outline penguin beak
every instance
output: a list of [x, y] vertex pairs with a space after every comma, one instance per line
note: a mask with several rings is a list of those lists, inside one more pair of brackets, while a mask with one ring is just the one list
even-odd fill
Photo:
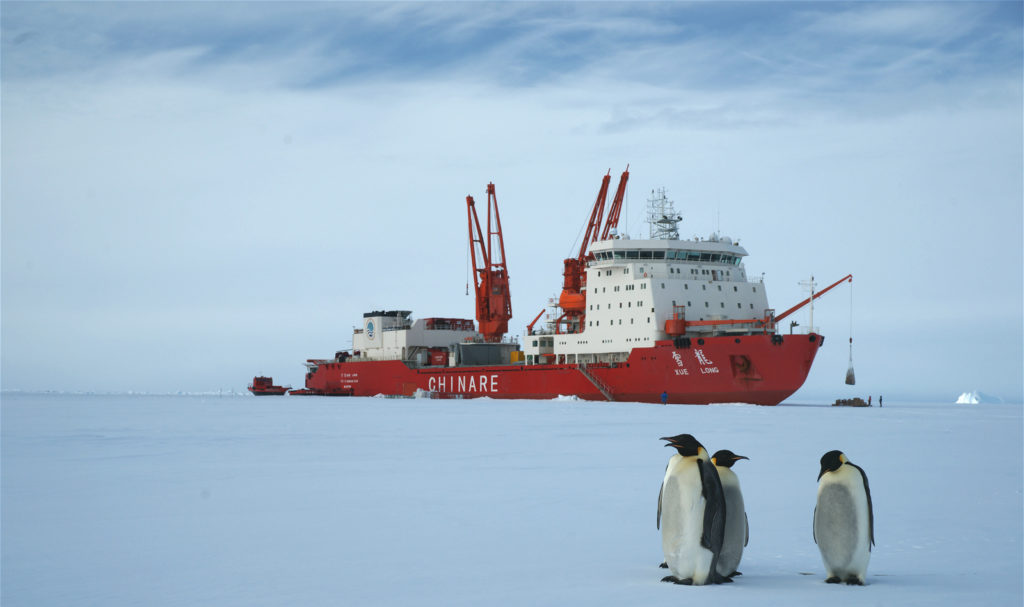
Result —
[[741, 459], [749, 460], [749, 458], [745, 456], [739, 455], [734, 455], [733, 459], [735, 463], [735, 461], [737, 461]]

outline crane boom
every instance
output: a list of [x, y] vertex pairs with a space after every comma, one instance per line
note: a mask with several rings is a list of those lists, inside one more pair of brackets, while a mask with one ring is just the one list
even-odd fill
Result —
[[487, 342], [499, 342], [508, 330], [508, 320], [512, 318], [507, 265], [506, 267], [503, 237], [494, 184], [490, 182], [487, 187], [488, 198], [487, 235], [483, 233], [472, 196], [466, 196], [469, 235], [471, 250], [476, 301], [476, 316], [479, 326], [479, 331]]
[[590, 244], [597, 241], [601, 226], [610, 178], [610, 170], [602, 180], [602, 184], [596, 199], [590, 218], [586, 232], [583, 239], [577, 259], [582, 263], [585, 258]]
[[820, 297], [830, 290], [842, 283], [847, 281], [852, 283], [852, 274], [847, 275], [829, 286], [797, 304], [774, 318], [775, 322], [778, 322], [800, 309], [812, 301], [812, 300]]
[[609, 210], [607, 221], [601, 236], [600, 240], [607, 240], [611, 231], [618, 228], [617, 227], [624, 197], [626, 185], [629, 177], [628, 164], [626, 170], [622, 173], [615, 197]]

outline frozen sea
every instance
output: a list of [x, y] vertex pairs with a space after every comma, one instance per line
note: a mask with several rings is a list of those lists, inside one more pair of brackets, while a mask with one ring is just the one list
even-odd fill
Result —
[[[0, 602], [5, 606], [340, 605], [823, 605], [1013, 605], [1024, 604], [1022, 529], [1022, 405], [886, 402], [885, 408], [841, 408], [810, 404], [681, 406], [565, 401], [442, 400], [303, 397], [2, 394], [2, 570]], [[749, 515], [750, 537], [735, 584], [687, 588], [662, 583], [660, 536], [655, 524], [658, 489], [670, 451], [658, 437], [691, 432], [712, 452], [725, 447], [751, 458], [736, 465]], [[820, 455], [839, 448], [868, 473], [874, 502], [876, 541], [865, 587], [828, 585], [811, 530]]]

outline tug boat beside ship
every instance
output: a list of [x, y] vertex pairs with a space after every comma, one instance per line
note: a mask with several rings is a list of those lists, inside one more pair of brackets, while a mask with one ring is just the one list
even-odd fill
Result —
[[[503, 237], [494, 184], [489, 184], [486, 230], [482, 229], [472, 196], [466, 198], [476, 300], [476, 324], [468, 318], [413, 318], [410, 310], [381, 310], [364, 313], [361, 325], [353, 330], [351, 350], [337, 352], [333, 358], [307, 360], [305, 388], [292, 393], [359, 396], [428, 394], [440, 398], [548, 399], [570, 394], [584, 400], [692, 404], [737, 402], [775, 406], [802, 386], [825, 339], [815, 332], [782, 335], [776, 328], [783, 319], [853, 276], [848, 275], [778, 315], [769, 305], [763, 280], [749, 280], [742, 260], [749, 254], [738, 242], [716, 233], [706, 238], [680, 240], [677, 226], [681, 219], [662, 190], [653, 192], [648, 202], [649, 238], [636, 240], [616, 233], [629, 171], [622, 174], [606, 220], [604, 214], [610, 174], [604, 176], [578, 255], [563, 261], [562, 293], [528, 325], [520, 341], [505, 339], [511, 306]], [[546, 323], [536, 326], [546, 311]]]
[[289, 386], [280, 386], [274, 385], [272, 377], [256, 376], [248, 387], [248, 389], [252, 394], [257, 396], [270, 395], [282, 395], [287, 393], [292, 388]]

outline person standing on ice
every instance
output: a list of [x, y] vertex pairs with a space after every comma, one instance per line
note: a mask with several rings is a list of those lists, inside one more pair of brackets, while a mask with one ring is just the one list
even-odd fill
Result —
[[668, 394], [667, 396], [667, 391], [663, 391], [661, 395], [661, 401], [663, 405], [667, 404]]

